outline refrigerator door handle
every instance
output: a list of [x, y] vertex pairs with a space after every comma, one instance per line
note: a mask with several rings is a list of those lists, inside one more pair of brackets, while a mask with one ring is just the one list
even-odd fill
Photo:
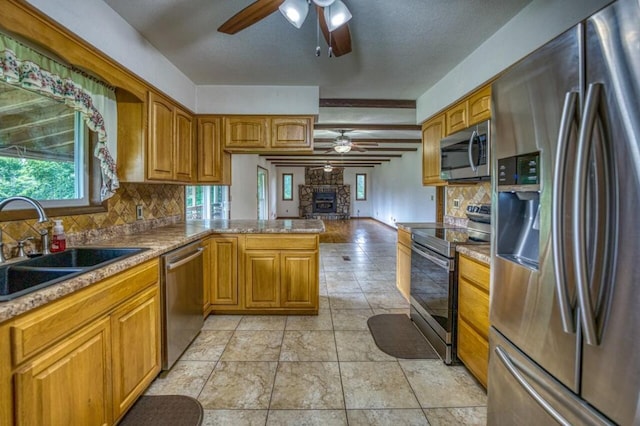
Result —
[[577, 121], [576, 114], [576, 108], [578, 97], [578, 92], [566, 92], [560, 125], [553, 176], [552, 225], [553, 259], [556, 290], [564, 333], [575, 334], [575, 327], [573, 311], [570, 300], [566, 277], [566, 267], [564, 243], [564, 228], [562, 224], [565, 211], [563, 203], [566, 196], [565, 192], [564, 177], [566, 172], [567, 154], [572, 125]]
[[592, 345], [598, 345], [593, 302], [590, 295], [587, 268], [588, 264], [587, 259], [586, 226], [587, 207], [586, 203], [587, 195], [589, 159], [593, 141], [592, 136], [598, 114], [598, 106], [602, 89], [602, 84], [594, 83], [589, 85], [586, 97], [585, 106], [578, 142], [578, 147], [576, 159], [576, 173], [574, 185], [573, 206], [574, 217], [573, 224], [573, 231], [576, 241], [573, 247], [574, 257], [576, 261], [576, 282], [578, 302], [580, 308], [584, 337], [587, 344]]
[[498, 358], [509, 372], [529, 395], [550, 415], [559, 423], [564, 426], [571, 426], [571, 423], [568, 421], [543, 398], [533, 387], [522, 374], [517, 367], [512, 361], [506, 351], [502, 347], [497, 345], [494, 350]]
[[473, 155], [473, 146], [474, 142], [478, 135], [478, 134], [477, 130], [474, 130], [469, 140], [468, 149], [468, 158], [470, 166], [473, 172], [477, 172], [477, 167], [474, 160]]

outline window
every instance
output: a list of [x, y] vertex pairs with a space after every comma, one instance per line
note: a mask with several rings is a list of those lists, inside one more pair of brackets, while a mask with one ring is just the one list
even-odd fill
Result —
[[293, 200], [293, 174], [290, 174], [286, 173], [282, 175], [283, 182], [282, 180], [282, 199], [285, 200]]
[[360, 201], [362, 200], [366, 200], [366, 174], [356, 174], [356, 200]]
[[0, 199], [17, 195], [25, 195], [41, 201], [45, 207], [89, 206], [88, 130], [80, 114], [64, 103], [25, 89], [0, 82], [0, 165]]
[[228, 186], [216, 185], [211, 186], [186, 186], [185, 211], [186, 219], [203, 219], [207, 220], [216, 219], [229, 219], [229, 191]]

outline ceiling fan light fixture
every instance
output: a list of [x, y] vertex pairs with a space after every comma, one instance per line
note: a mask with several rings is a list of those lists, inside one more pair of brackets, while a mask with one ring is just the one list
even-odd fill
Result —
[[326, 172], [331, 172], [333, 169], [332, 165], [328, 164], [326, 165], [325, 165], [323, 169], [325, 173]]
[[327, 7], [332, 5], [336, 0], [313, 0], [314, 3], [318, 6], [323, 7]]
[[336, 0], [329, 6], [324, 8], [324, 14], [327, 25], [328, 30], [332, 32], [348, 22], [352, 18], [352, 14], [344, 3], [340, 0]]
[[351, 145], [344, 144], [342, 145], [336, 145], [333, 147], [336, 152], [342, 154], [350, 152], [351, 148]]
[[280, 11], [287, 20], [294, 26], [299, 29], [301, 27], [305, 20], [309, 10], [309, 5], [307, 0], [285, 0], [279, 7]]

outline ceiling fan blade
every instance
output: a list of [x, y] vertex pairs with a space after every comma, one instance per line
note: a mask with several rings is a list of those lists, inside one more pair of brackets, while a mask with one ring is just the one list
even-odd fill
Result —
[[[340, 27], [331, 33], [331, 45], [335, 58], [351, 52], [352, 49], [351, 44], [351, 38], [348, 24], [345, 24]], [[328, 45], [329, 43], [329, 32], [322, 8], [316, 5], [316, 10], [318, 14], [321, 30]]]
[[351, 149], [359, 152], [366, 152], [366, 149], [356, 146], [358, 145], [353, 145], [352, 144]]
[[378, 143], [374, 142], [361, 142], [352, 139], [352, 144], [354, 144], [360, 146], [378, 146]]
[[257, 0], [239, 12], [224, 23], [218, 28], [218, 31], [227, 34], [234, 34], [252, 25], [278, 10], [279, 7], [285, 0]]

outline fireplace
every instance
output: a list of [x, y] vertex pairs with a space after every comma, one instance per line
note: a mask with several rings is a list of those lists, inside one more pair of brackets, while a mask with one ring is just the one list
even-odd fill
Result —
[[313, 192], [313, 213], [336, 213], [337, 209], [336, 196], [336, 191], [330, 192]]

